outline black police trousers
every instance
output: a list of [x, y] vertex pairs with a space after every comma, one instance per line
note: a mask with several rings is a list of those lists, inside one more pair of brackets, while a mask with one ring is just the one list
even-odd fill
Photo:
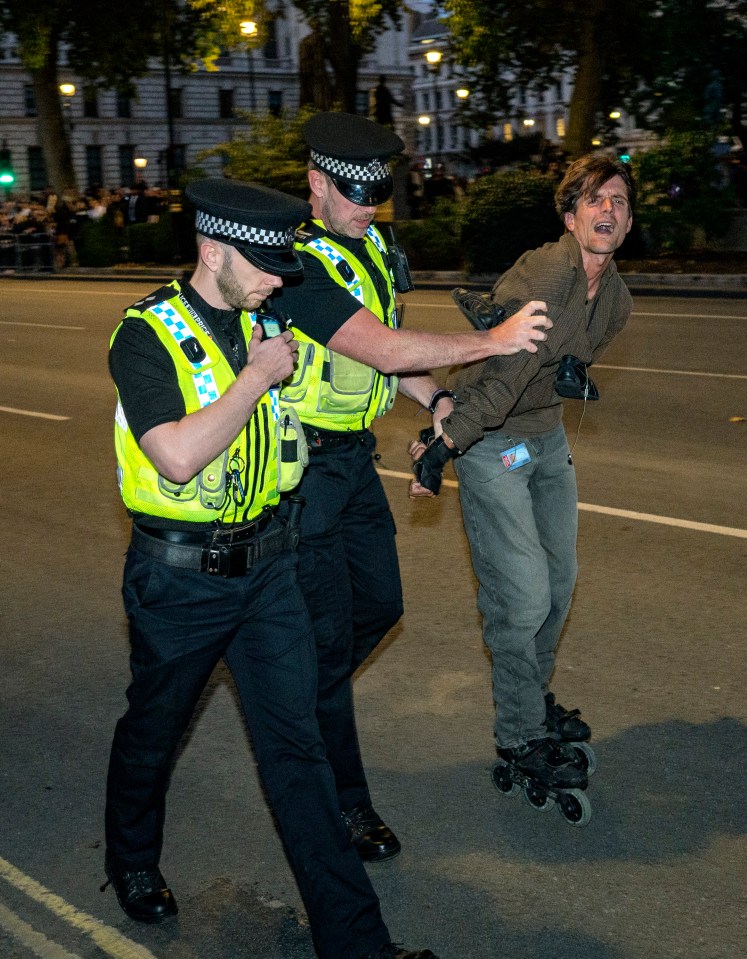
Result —
[[371, 803], [357, 735], [351, 679], [353, 674], [403, 614], [402, 588], [395, 539], [396, 529], [386, 496], [372, 459], [376, 443], [374, 435], [368, 430], [343, 445], [311, 451], [309, 464], [298, 491], [304, 497], [299, 548], [299, 580], [314, 626], [318, 666], [317, 718], [335, 777], [341, 809], [346, 810], [361, 802]]
[[358, 959], [391, 939], [367, 874], [343, 827], [333, 779], [315, 717], [316, 671], [311, 624], [296, 578], [296, 553], [286, 552], [264, 558], [242, 576], [227, 578], [172, 567], [143, 555], [131, 546], [126, 559], [123, 594], [130, 626], [132, 682], [127, 691], [129, 708], [116, 726], [107, 781], [106, 831], [107, 851], [115, 869], [137, 869], [157, 865], [161, 853], [166, 795], [171, 762], [200, 696], [216, 664], [223, 656], [237, 684], [263, 783], [309, 917], [314, 944], [320, 959]]

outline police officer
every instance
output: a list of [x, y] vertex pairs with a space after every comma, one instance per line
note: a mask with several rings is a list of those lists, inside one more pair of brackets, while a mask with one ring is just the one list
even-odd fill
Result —
[[309, 442], [310, 462], [299, 490], [306, 500], [301, 522], [299, 579], [313, 619], [319, 670], [317, 715], [335, 778], [343, 818], [361, 858], [370, 862], [388, 860], [401, 850], [397, 837], [374, 810], [359, 750], [352, 699], [351, 676], [403, 613], [393, 518], [372, 459], [376, 442], [368, 427], [391, 407], [398, 389], [435, 414], [436, 422], [453, 410], [451, 397], [424, 370], [526, 349], [534, 353], [551, 322], [542, 314], [544, 303], [532, 301], [506, 325], [484, 332], [443, 335], [399, 329], [392, 252], [373, 221], [377, 206], [392, 196], [393, 182], [388, 160], [405, 148], [401, 139], [389, 129], [360, 116], [334, 112], [314, 115], [303, 128], [310, 151], [309, 178], [313, 215], [296, 247], [304, 266], [303, 283], [285, 286], [273, 298], [292, 321], [300, 349], [294, 376], [282, 386], [282, 404], [296, 410]]
[[134, 524], [124, 572], [123, 596], [130, 627], [132, 682], [127, 692], [129, 707], [115, 728], [107, 784], [105, 869], [124, 911], [130, 918], [150, 924], [177, 914], [177, 904], [159, 869], [169, 767], [199, 698], [219, 658], [224, 657], [236, 681], [266, 791], [309, 916], [314, 945], [321, 959], [433, 959], [431, 951], [407, 952], [392, 945], [374, 891], [340, 821], [333, 779], [315, 717], [315, 666], [311, 624], [296, 579], [293, 510], [283, 524], [275, 514], [281, 488], [294, 482], [278, 471], [278, 383], [293, 370], [297, 347], [289, 331], [266, 338], [258, 309], [271, 291], [302, 269], [293, 247], [294, 231], [309, 212], [307, 203], [256, 185], [211, 178], [191, 185], [186, 194], [195, 206], [199, 260], [189, 283], [173, 282], [130, 307], [112, 339], [109, 364], [118, 392], [115, 432], [120, 490]]

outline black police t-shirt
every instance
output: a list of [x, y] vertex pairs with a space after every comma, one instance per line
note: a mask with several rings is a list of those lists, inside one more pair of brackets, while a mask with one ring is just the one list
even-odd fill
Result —
[[[287, 284], [273, 293], [272, 299], [297, 328], [325, 347], [343, 324], [362, 308], [363, 304], [344, 287], [331, 282], [324, 264], [315, 255], [300, 251], [304, 269], [302, 280]], [[366, 252], [364, 240], [345, 237], [334, 234], [334, 242], [347, 249], [364, 264], [377, 290], [378, 296], [385, 308], [389, 302], [389, 291], [385, 280]]]

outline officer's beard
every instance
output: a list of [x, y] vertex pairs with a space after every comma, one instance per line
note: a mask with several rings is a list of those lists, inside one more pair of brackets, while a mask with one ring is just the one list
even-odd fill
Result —
[[216, 284], [218, 291], [225, 302], [233, 309], [255, 311], [272, 291], [270, 288], [265, 295], [260, 291], [246, 292], [238, 280], [232, 268], [233, 252], [227, 245], [224, 249], [224, 260], [216, 276]]

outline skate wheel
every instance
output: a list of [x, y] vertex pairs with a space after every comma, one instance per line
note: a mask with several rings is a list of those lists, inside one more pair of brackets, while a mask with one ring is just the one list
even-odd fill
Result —
[[496, 789], [503, 794], [510, 797], [516, 795], [520, 789], [519, 785], [512, 780], [508, 765], [500, 762], [495, 764], [491, 771], [491, 778]]
[[554, 805], [556, 801], [546, 793], [547, 792], [527, 784], [523, 788], [523, 795], [526, 802], [534, 809], [541, 812], [548, 812]]
[[597, 762], [595, 754], [592, 748], [585, 742], [573, 743], [573, 747], [582, 768], [586, 772], [587, 776], [593, 775], [597, 768]]
[[592, 811], [590, 802], [584, 791], [579, 789], [571, 789], [562, 791], [558, 801], [559, 809], [563, 817], [572, 825], [579, 827], [587, 825], [591, 818]]

